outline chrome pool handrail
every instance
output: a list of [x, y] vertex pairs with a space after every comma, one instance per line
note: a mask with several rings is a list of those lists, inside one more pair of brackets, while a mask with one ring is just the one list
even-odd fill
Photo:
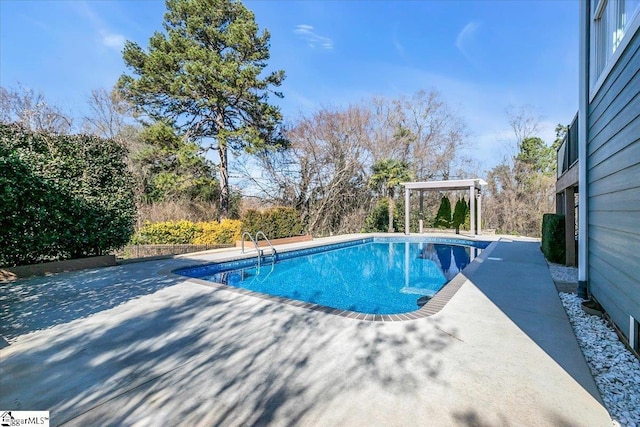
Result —
[[272, 263], [272, 271], [277, 257], [277, 251], [261, 229], [256, 233], [255, 238], [247, 231], [243, 232], [241, 236], [241, 253], [245, 253], [244, 245], [245, 241], [245, 234], [250, 239], [254, 246], [257, 253], [257, 265], [258, 273], [260, 270], [262, 257], [264, 256], [264, 251], [260, 249], [258, 244], [260, 235], [261, 235], [267, 243], [271, 249]]
[[256, 234], [255, 238], [256, 242], [258, 242], [259, 236], [262, 235], [264, 239], [272, 250], [272, 254], [274, 258], [274, 263], [275, 261], [275, 257], [277, 256], [277, 252], [273, 245], [272, 245], [270, 241], [262, 230], [259, 230]]
[[253, 238], [249, 232], [246, 231], [242, 233], [241, 240], [241, 253], [245, 253], [244, 246], [245, 241], [244, 239], [245, 235], [248, 236], [251, 241], [254, 245], [255, 249], [259, 252], [257, 243], [255, 239]]

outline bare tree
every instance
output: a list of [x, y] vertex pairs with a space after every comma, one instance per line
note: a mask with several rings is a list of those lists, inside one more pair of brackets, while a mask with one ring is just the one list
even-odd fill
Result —
[[83, 118], [83, 132], [90, 133], [108, 139], [128, 139], [140, 128], [134, 124], [134, 114], [132, 106], [126, 101], [118, 91], [113, 90], [109, 92], [103, 88], [92, 90], [88, 100], [89, 114]]
[[441, 179], [449, 179], [465, 159], [461, 154], [461, 149], [468, 145], [466, 128], [462, 119], [455, 114], [436, 91], [420, 91], [409, 97], [404, 96], [393, 100], [374, 99], [372, 116], [374, 129], [369, 148], [373, 156], [374, 161], [389, 158], [407, 162], [412, 165], [414, 174], [418, 180]]
[[526, 104], [518, 107], [513, 106], [509, 106], [506, 110], [509, 123], [514, 132], [518, 146], [527, 138], [535, 136], [540, 132], [540, 122], [543, 118], [536, 111], [535, 107], [531, 105]]
[[540, 236], [542, 216], [544, 213], [553, 211], [554, 195], [554, 158], [548, 155], [549, 150], [540, 139], [534, 136], [539, 129], [539, 117], [535, 115], [533, 107], [524, 106], [517, 109], [511, 108], [506, 112], [517, 142], [516, 153], [510, 157], [505, 157], [502, 162], [489, 171], [487, 178], [488, 186], [484, 207], [485, 221], [488, 227], [494, 228], [503, 233], [510, 233], [532, 236]]
[[309, 117], [301, 118], [286, 134], [292, 145], [288, 150], [277, 152], [262, 151], [257, 158], [263, 174], [257, 179], [253, 176], [253, 186], [268, 198], [271, 203], [295, 207], [300, 213], [310, 232], [317, 235], [360, 231], [371, 200], [371, 195], [367, 185], [366, 165], [370, 164], [370, 156], [366, 149], [368, 118], [368, 112], [360, 107], [354, 106], [340, 112], [324, 109]]
[[325, 108], [309, 116], [300, 118], [287, 132], [287, 138], [292, 142], [289, 150], [274, 152], [261, 152], [257, 158], [258, 166], [248, 161], [242, 173], [248, 182], [247, 186], [264, 197], [266, 203], [290, 206], [297, 208], [313, 234], [323, 234], [360, 231], [364, 225], [365, 219], [380, 196], [367, 187], [370, 177], [372, 164], [383, 159], [392, 159], [412, 165], [412, 175], [420, 179], [446, 179], [460, 173], [465, 161], [460, 152], [467, 143], [465, 126], [461, 119], [450, 110], [438, 93], [421, 91], [412, 96], [395, 99], [376, 98], [341, 110]]
[[0, 87], [0, 120], [4, 123], [18, 123], [30, 130], [35, 131], [41, 131], [60, 134], [68, 134], [72, 129], [73, 125], [73, 121], [69, 116], [65, 114], [57, 107], [51, 105], [46, 101], [42, 92], [37, 92], [19, 85], [17, 88], [10, 88]]

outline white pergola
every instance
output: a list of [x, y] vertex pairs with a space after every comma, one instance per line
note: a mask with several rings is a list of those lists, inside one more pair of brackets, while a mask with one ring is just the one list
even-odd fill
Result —
[[[420, 197], [419, 226], [419, 232], [423, 233], [423, 191], [469, 190], [470, 210], [470, 231], [472, 235], [481, 234], [481, 187], [487, 185], [485, 181], [478, 178], [474, 179], [452, 180], [413, 182], [400, 183], [405, 187], [405, 234], [409, 234], [410, 219], [410, 191], [420, 191]], [[478, 220], [477, 227], [477, 233], [476, 230], [475, 216], [476, 206], [476, 199], [477, 201]]]

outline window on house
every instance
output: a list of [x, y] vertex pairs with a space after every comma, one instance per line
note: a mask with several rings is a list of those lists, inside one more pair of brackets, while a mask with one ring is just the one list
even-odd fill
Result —
[[592, 85], [596, 82], [615, 54], [630, 26], [640, 9], [640, 0], [591, 0], [592, 22], [592, 41], [591, 45], [592, 67], [591, 73], [592, 79]]

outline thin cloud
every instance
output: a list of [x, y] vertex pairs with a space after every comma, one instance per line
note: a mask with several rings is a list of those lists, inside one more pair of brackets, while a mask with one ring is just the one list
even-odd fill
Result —
[[124, 35], [120, 34], [115, 34], [102, 31], [101, 34], [102, 38], [102, 42], [104, 46], [117, 50], [119, 52], [123, 50], [126, 39]]
[[80, 15], [93, 26], [102, 45], [108, 48], [121, 52], [124, 47], [126, 37], [121, 34], [110, 32], [107, 28], [105, 21], [94, 10], [91, 3], [85, 0], [80, 1], [68, 2], [69, 6], [72, 7], [75, 12]]
[[456, 43], [455, 44], [457, 48], [461, 53], [472, 65], [477, 66], [477, 65], [473, 58], [471, 53], [472, 45], [475, 40], [475, 35], [481, 24], [477, 22], [472, 21], [467, 23], [463, 29], [459, 33], [456, 39]]
[[402, 57], [406, 56], [405, 55], [405, 49], [396, 36], [394, 34], [392, 41], [394, 47], [397, 53]]
[[333, 40], [328, 37], [322, 36], [314, 32], [314, 27], [310, 25], [301, 24], [296, 26], [294, 33], [298, 34], [302, 39], [306, 41], [309, 47], [314, 48], [318, 47], [324, 49], [329, 50], [333, 49]]

